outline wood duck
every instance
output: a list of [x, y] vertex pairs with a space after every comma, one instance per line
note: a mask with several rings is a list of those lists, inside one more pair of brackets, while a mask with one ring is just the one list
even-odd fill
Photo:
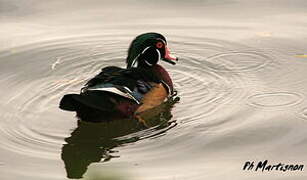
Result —
[[167, 42], [165, 37], [158, 33], [145, 33], [136, 37], [132, 42], [128, 50], [128, 55], [126, 61], [127, 65], [126, 69], [114, 66], [110, 66], [102, 68], [101, 72], [93, 78], [89, 80], [81, 90], [80, 94], [67, 94], [60, 100], [60, 108], [69, 111], [76, 111], [78, 117], [84, 121], [96, 122], [107, 121], [117, 118], [122, 118], [137, 117], [140, 121], [144, 121], [141, 117], [142, 113], [145, 113], [164, 103], [168, 97], [172, 97], [175, 93], [172, 81], [168, 73], [158, 62], [162, 60], [175, 65], [178, 58], [170, 54], [170, 51], [167, 46]]

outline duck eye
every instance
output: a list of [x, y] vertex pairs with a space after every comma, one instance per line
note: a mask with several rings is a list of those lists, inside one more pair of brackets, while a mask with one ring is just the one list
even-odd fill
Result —
[[156, 45], [157, 48], [159, 49], [163, 47], [163, 43], [161, 42], [157, 42]]

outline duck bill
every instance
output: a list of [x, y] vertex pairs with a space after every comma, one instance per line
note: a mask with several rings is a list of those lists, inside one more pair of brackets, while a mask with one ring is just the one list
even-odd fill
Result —
[[168, 47], [166, 45], [165, 50], [165, 56], [166, 57], [162, 58], [162, 60], [171, 64], [175, 65], [177, 63], [174, 61], [178, 61], [178, 58], [170, 53], [170, 51]]

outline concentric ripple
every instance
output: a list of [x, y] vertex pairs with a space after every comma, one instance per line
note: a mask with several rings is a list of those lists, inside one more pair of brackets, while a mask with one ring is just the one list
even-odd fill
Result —
[[[5, 110], [0, 116], [2, 120], [0, 124], [0, 140], [1, 148], [14, 152], [47, 159], [57, 159], [61, 151], [62, 145], [66, 143], [65, 140], [76, 127], [76, 119], [73, 113], [59, 111], [58, 106], [60, 98], [66, 93], [77, 93], [85, 82], [96, 74], [103, 67], [111, 65], [125, 67], [124, 61], [129, 42], [136, 35], [128, 34], [113, 36], [107, 35], [100, 35], [66, 38], [32, 44], [5, 51], [0, 57], [2, 63], [0, 79], [1, 84], [5, 84], [5, 96], [0, 97], [0, 105]], [[264, 67], [272, 62], [273, 58], [261, 51], [251, 51], [249, 47], [230, 42], [212, 39], [188, 37], [194, 41], [185, 44], [186, 37], [176, 36], [169, 42], [172, 50], [180, 59], [176, 66], [162, 64], [170, 73], [181, 100], [175, 107], [172, 113], [174, 117], [169, 125], [132, 134], [119, 138], [120, 141], [126, 142], [150, 138], [157, 138], [166, 134], [165, 132], [176, 126], [177, 122], [188, 124], [194, 122], [201, 124], [226, 106], [230, 108], [232, 104], [240, 103], [250, 95], [249, 90], [245, 88], [250, 82], [250, 77], [246, 78], [245, 74]], [[258, 103], [257, 96], [251, 99]], [[295, 103], [291, 100], [285, 104]], [[268, 105], [261, 102], [257, 104]]]
[[63, 128], [66, 124], [67, 128], [72, 130], [71, 123], [76, 121], [72, 113], [64, 113], [58, 109], [58, 104], [61, 97], [67, 93], [78, 92], [84, 83], [96, 73], [104, 66], [113, 65], [123, 65], [123, 61], [127, 47], [125, 46], [130, 40], [131, 36], [123, 35], [118, 36], [119, 40], [115, 40], [107, 36], [92, 36], [62, 39], [32, 44], [20, 47], [1, 53], [1, 62], [5, 65], [0, 67], [1, 72], [0, 79], [1, 84], [5, 85], [5, 92], [6, 96], [2, 96], [0, 106], [8, 110], [1, 112], [0, 132], [1, 136], [1, 147], [10, 151], [43, 158], [57, 158], [60, 152], [60, 148], [64, 142], [64, 138], [68, 136], [69, 132]]
[[[180, 61], [175, 68], [171, 71], [173, 74], [174, 82], [182, 98], [182, 108], [180, 103], [179, 105], [177, 114], [182, 122], [200, 121], [201, 120], [217, 111], [230, 104], [240, 103], [249, 96], [249, 91], [246, 87], [250, 82], [250, 77], [246, 78], [250, 74], [246, 74], [261, 68], [264, 68], [268, 65], [273, 62], [273, 57], [261, 51], [250, 51], [248, 47], [237, 44], [224, 41], [208, 39], [198, 39], [192, 43], [186, 43], [182, 44], [180, 41], [181, 37], [176, 37], [180, 40], [169, 43], [178, 48], [174, 50], [180, 58]], [[243, 51], [233, 51], [233, 49], [243, 49]], [[257, 85], [262, 86], [262, 84], [258, 84]]]
[[265, 66], [273, 61], [270, 56], [256, 52], [229, 52], [225, 53], [222, 53], [213, 55], [209, 57], [207, 57], [207, 61], [214, 64], [216, 66], [210, 66], [213, 70], [218, 71], [230, 71], [235, 72], [250, 71], [261, 68], [261, 67]]
[[276, 107], [287, 106], [291, 106], [295, 105], [299, 103], [303, 100], [303, 96], [299, 94], [287, 92], [274, 92], [270, 93], [256, 94], [254, 95], [249, 97], [249, 104], [254, 106], [261, 107]]
[[302, 109], [299, 113], [301, 115], [299, 117], [305, 120], [307, 120], [307, 108]]

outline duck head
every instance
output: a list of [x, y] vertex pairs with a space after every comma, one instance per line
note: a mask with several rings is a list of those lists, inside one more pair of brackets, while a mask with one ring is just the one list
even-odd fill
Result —
[[128, 50], [128, 55], [126, 60], [127, 66], [127, 68], [136, 67], [134, 66], [143, 67], [149, 67], [154, 65], [157, 64], [160, 59], [174, 65], [176, 64], [175, 61], [178, 61], [178, 58], [172, 55], [171, 54], [169, 48], [167, 47], [167, 43], [166, 38], [162, 35], [158, 33], [154, 33], [153, 32], [149, 33], [145, 33], [138, 36], [132, 41]]

